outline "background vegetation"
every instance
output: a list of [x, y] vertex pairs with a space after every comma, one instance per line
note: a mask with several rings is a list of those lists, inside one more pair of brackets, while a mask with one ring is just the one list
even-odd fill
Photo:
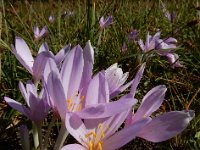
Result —
[[[33, 55], [36, 55], [39, 47], [44, 41], [48, 43], [50, 50], [56, 53], [64, 46], [70, 42], [73, 46], [80, 44], [83, 48], [87, 40], [90, 40], [95, 49], [95, 65], [94, 72], [104, 69], [117, 62], [122, 67], [124, 72], [130, 71], [130, 79], [133, 78], [141, 61], [141, 51], [138, 45], [128, 39], [130, 32], [135, 28], [138, 32], [138, 37], [144, 40], [148, 31], [153, 36], [159, 28], [161, 32], [161, 38], [172, 37], [178, 40], [176, 52], [180, 55], [180, 60], [184, 67], [180, 68], [172, 69], [169, 63], [163, 57], [156, 55], [146, 60], [146, 69], [141, 83], [137, 92], [137, 97], [140, 102], [145, 93], [153, 87], [160, 84], [165, 84], [168, 89], [164, 102], [159, 111], [160, 113], [173, 110], [191, 109], [195, 110], [196, 117], [184, 132], [176, 137], [165, 142], [154, 144], [141, 139], [134, 140], [122, 149], [183, 149], [200, 149], [200, 96], [199, 98], [200, 87], [200, 19], [197, 15], [199, 8], [194, 0], [164, 1], [168, 10], [176, 12], [176, 20], [172, 23], [168, 20], [161, 9], [159, 1], [152, 1], [148, 0], [144, 1], [119, 0], [96, 0], [94, 10], [94, 1], [87, 0], [67, 1], [53, 1], [55, 0], [44, 1], [40, 0], [36, 1], [7, 1], [1, 0], [0, 15], [0, 112], [0, 149], [21, 149], [20, 145], [18, 128], [22, 123], [31, 124], [26, 118], [8, 106], [3, 99], [5, 95], [20, 101], [24, 101], [18, 89], [18, 83], [20, 79], [25, 82], [31, 77], [16, 59], [12, 52], [10, 45], [14, 43], [15, 36], [21, 36], [27, 43], [32, 51]], [[38, 42], [34, 40], [33, 28], [36, 24], [41, 28], [46, 25], [48, 28], [48, 35]], [[113, 23], [102, 31], [99, 26], [99, 20], [101, 16], [106, 16], [113, 15]], [[49, 24], [48, 17], [53, 14], [56, 17], [55, 22]], [[126, 51], [122, 51], [122, 46], [125, 41], [127, 46]], [[57, 133], [57, 125], [55, 125], [54, 131], [53, 138]], [[73, 14], [64, 16], [65, 11]], [[101, 32], [101, 43], [98, 42], [99, 38]], [[74, 140], [70, 137], [69, 141]], [[49, 123], [47, 118], [46, 123]]]

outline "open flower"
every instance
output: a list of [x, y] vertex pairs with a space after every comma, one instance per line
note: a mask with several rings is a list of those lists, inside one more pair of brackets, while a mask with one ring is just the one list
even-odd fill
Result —
[[62, 49], [54, 56], [52, 52], [50, 52], [46, 43], [42, 44], [35, 59], [35, 61], [31, 53], [31, 51], [25, 41], [20, 37], [16, 37], [15, 40], [15, 46], [13, 45], [11, 45], [11, 47], [13, 51], [14, 54], [19, 61], [33, 76], [33, 78], [37, 81], [41, 79], [44, 69], [46, 62], [46, 60], [50, 57], [51, 57], [55, 60], [58, 65], [60, 64], [66, 55], [70, 48], [70, 45], [68, 45]]
[[37, 89], [34, 84], [30, 81], [28, 81], [25, 88], [22, 82], [19, 82], [19, 87], [20, 91], [26, 102], [27, 107], [16, 101], [8, 97], [4, 97], [4, 99], [10, 106], [18, 111], [27, 117], [31, 120], [37, 123], [40, 123], [46, 116], [50, 108], [48, 104], [48, 97], [44, 91], [43, 88], [38, 96], [37, 91]]
[[99, 23], [101, 28], [102, 29], [103, 29], [111, 24], [112, 24], [113, 20], [113, 18], [114, 17], [110, 16], [105, 20], [104, 21], [104, 17], [103, 15], [100, 19]]
[[66, 116], [66, 127], [70, 133], [80, 144], [70, 144], [63, 147], [62, 150], [69, 150], [73, 149], [82, 150], [112, 150], [117, 149], [121, 147], [129, 142], [136, 137], [136, 136], [147, 122], [148, 122], [148, 118], [138, 122], [132, 126], [123, 129], [119, 131], [117, 131], [120, 127], [124, 121], [125, 118], [127, 114], [127, 111], [124, 112], [119, 112], [119, 114], [109, 118], [104, 121], [100, 120], [96, 120], [95, 123], [97, 124], [92, 123], [88, 125], [88, 123], [83, 122], [79, 117], [73, 114], [71, 115]]
[[[114, 108], [116, 112], [112, 114], [112, 116], [108, 118], [98, 118], [84, 119], [84, 121], [76, 114], [72, 114], [66, 115], [65, 123], [67, 128], [69, 132], [80, 144], [73, 144], [67, 145], [62, 148], [62, 150], [76, 149], [81, 150], [111, 150], [116, 149], [121, 147], [136, 137], [136, 136], [140, 131], [150, 120], [147, 118], [145, 118], [130, 126], [118, 131], [122, 124], [125, 120], [129, 113], [132, 108], [133, 107], [130, 107], [125, 110], [121, 109], [121, 106]], [[135, 78], [132, 83], [131, 92], [126, 95], [123, 96], [122, 99], [127, 99], [127, 97], [130, 101], [134, 99], [134, 95], [143, 73], [144, 69], [144, 64], [143, 64], [137, 73]], [[101, 101], [102, 103], [106, 103], [106, 101], [102, 99]], [[96, 93], [93, 94], [96, 95]]]
[[[51, 58], [47, 64], [52, 70], [48, 73], [50, 74], [43, 76], [47, 79], [44, 79], [46, 87], [52, 101], [52, 103], [55, 107], [56, 110], [59, 114], [63, 122], [67, 114], [72, 112], [77, 114], [79, 117], [88, 119], [95, 118], [103, 118], [108, 117], [116, 113], [121, 110], [126, 110], [137, 102], [133, 97], [123, 97], [116, 101], [108, 103], [110, 99], [109, 96], [109, 92], [108, 83], [105, 77], [105, 71], [100, 72], [93, 77], [88, 82], [84, 82], [87, 84], [81, 84], [82, 79], [83, 75], [82, 76], [83, 70], [83, 59], [82, 50], [80, 46], [75, 46], [77, 47], [73, 48], [67, 56], [61, 69], [60, 74], [58, 68], [52, 66], [56, 66], [54, 61]], [[115, 109], [116, 107], [120, 109], [117, 110]], [[122, 106], [124, 107], [119, 107]]]
[[146, 41], [144, 45], [143, 39], [142, 41], [141, 38], [138, 42], [138, 43], [140, 47], [143, 52], [147, 52], [151, 50], [155, 49], [156, 43], [156, 41], [160, 39], [160, 32], [158, 32], [153, 36], [149, 35], [149, 32], [148, 32], [146, 37]]
[[44, 26], [40, 32], [40, 30], [38, 26], [35, 26], [34, 29], [34, 36], [36, 41], [38, 41], [45, 36], [46, 36], [48, 32], [47, 27], [48, 26]]

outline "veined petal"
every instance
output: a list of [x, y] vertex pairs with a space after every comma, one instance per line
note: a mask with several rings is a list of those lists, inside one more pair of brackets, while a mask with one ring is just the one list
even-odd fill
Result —
[[83, 70], [83, 62], [84, 64], [83, 58], [83, 54], [82, 49], [79, 45], [75, 47], [69, 52], [69, 53], [66, 57], [64, 61], [63, 65], [61, 69], [61, 77], [64, 89], [64, 90], [67, 94], [67, 98], [69, 98], [73, 96], [79, 92], [79, 89], [82, 76]]
[[116, 96], [120, 93], [124, 91], [129, 87], [132, 85], [133, 81], [134, 80], [131, 81], [124, 85], [120, 87], [112, 93], [110, 93], [110, 98], [112, 98]]
[[88, 131], [85, 126], [81, 119], [82, 118], [79, 118], [76, 114], [72, 113], [66, 113], [65, 124], [68, 131], [77, 141], [83, 145], [86, 143], [83, 140], [85, 139], [85, 135], [89, 132], [86, 131]]
[[28, 113], [29, 111], [27, 108], [20, 103], [8, 97], [4, 97], [4, 99], [10, 106], [18, 111], [24, 115], [29, 118], [30, 117]]
[[32, 68], [34, 60], [31, 53], [29, 48], [25, 41], [20, 37], [16, 37], [15, 40], [15, 48], [13, 45], [12, 48], [13, 52], [16, 57], [25, 68], [31, 73], [32, 73]]
[[67, 45], [58, 52], [55, 56], [55, 60], [56, 64], [60, 64], [64, 59], [69, 52], [71, 47], [71, 44], [69, 44]]
[[83, 50], [84, 66], [83, 70], [83, 74], [81, 83], [81, 87], [86, 87], [84, 86], [88, 84], [92, 77], [93, 72], [91, 71], [93, 71], [94, 57], [94, 50], [92, 46], [91, 45], [90, 39], [86, 44], [85, 48]]
[[67, 145], [61, 148], [63, 149], [60, 150], [88, 150], [86, 148], [79, 144], [71, 144]]
[[131, 141], [131, 140], [135, 138], [140, 131], [149, 121], [148, 119], [144, 119], [142, 120], [137, 122], [130, 126], [119, 131], [109, 138], [103, 142], [103, 149], [110, 150], [118, 149], [119, 148]]
[[39, 81], [41, 79], [44, 72], [45, 66], [48, 59], [52, 57], [52, 55], [48, 52], [43, 52], [39, 53], [35, 59], [33, 66], [33, 76], [36, 81]]
[[20, 80], [18, 85], [20, 90], [20, 91], [26, 102], [28, 106], [30, 106], [27, 92], [22, 82]]
[[143, 63], [137, 73], [133, 81], [132, 86], [130, 92], [133, 96], [134, 98], [135, 95], [138, 84], [139, 84], [143, 74], [145, 66], [145, 63]]
[[135, 114], [134, 114], [133, 118], [133, 122], [134, 122], [142, 118], [147, 117], [148, 117], [155, 111], [160, 107], [164, 99], [165, 93], [167, 89], [164, 85], [159, 85], [161, 86], [157, 86], [150, 90], [144, 97], [142, 101], [142, 103]]
[[67, 101], [66, 103], [67, 98], [66, 98], [62, 84], [58, 74], [56, 72], [52, 71], [51, 71], [48, 77], [47, 84], [47, 88], [48, 92], [58, 111], [62, 120], [63, 121], [64, 121], [66, 112], [67, 112]]
[[184, 130], [192, 119], [193, 119], [194, 115], [194, 111], [190, 110], [186, 111], [174, 111], [166, 113], [165, 114], [158, 117], [156, 117], [143, 128], [138, 135], [138, 137], [140, 137], [152, 142], [161, 142], [169, 139], [175, 136]]
[[119, 99], [118, 101], [114, 101], [109, 103], [105, 103], [90, 105], [82, 110], [82, 111], [76, 113], [80, 118], [89, 119], [93, 119], [104, 118], [112, 116], [116, 114], [120, 113], [129, 109], [135, 104], [137, 103], [137, 101], [131, 94], [127, 94]]
[[49, 52], [49, 48], [47, 43], [45, 41], [40, 47], [38, 53], [38, 54], [42, 52]]
[[85, 106], [92, 105], [92, 104], [107, 103], [109, 101], [109, 97], [108, 84], [105, 78], [105, 75], [103, 71], [101, 72], [100, 72], [94, 77], [93, 78], [90, 82], [88, 86], [87, 91], [85, 97]]
[[138, 43], [142, 51], [145, 52], [146, 51], [145, 48], [144, 42], [140, 39], [139, 38]]

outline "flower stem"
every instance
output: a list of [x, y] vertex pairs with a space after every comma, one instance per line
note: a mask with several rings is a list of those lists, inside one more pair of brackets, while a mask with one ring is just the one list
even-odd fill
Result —
[[40, 150], [43, 150], [43, 144], [42, 135], [41, 124], [38, 124], [36, 125], [38, 133], [39, 143]]
[[68, 132], [66, 128], [64, 122], [61, 126], [61, 129], [60, 129], [58, 137], [54, 146], [54, 149], [52, 150], [60, 150], [63, 145], [65, 140], [69, 133]]
[[38, 133], [37, 128], [34, 122], [32, 124], [33, 135], [34, 145], [35, 149], [37, 149], [39, 145]]

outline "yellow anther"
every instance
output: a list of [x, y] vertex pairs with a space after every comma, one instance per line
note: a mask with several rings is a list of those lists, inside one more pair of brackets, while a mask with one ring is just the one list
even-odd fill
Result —
[[98, 150], [102, 150], [102, 142], [98, 142]]
[[85, 135], [86, 138], [90, 137], [92, 135], [94, 137], [96, 137], [96, 133], [93, 131]]
[[85, 97], [83, 96], [81, 96], [80, 101], [83, 101]]
[[147, 116], [146, 113], [143, 117], [144, 118], [148, 117]]
[[66, 100], [67, 104], [68, 111], [69, 109], [70, 111], [72, 104], [72, 99], [70, 98]]
[[89, 143], [89, 150], [93, 150], [93, 142], [91, 140]]

